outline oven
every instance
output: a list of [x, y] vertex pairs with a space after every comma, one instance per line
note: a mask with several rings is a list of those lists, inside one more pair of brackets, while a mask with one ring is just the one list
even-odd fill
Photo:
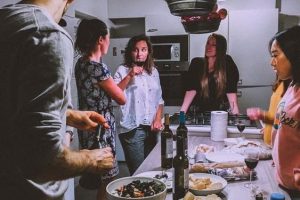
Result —
[[179, 106], [182, 104], [185, 92], [185, 80], [186, 74], [188, 70], [189, 64], [189, 35], [160, 35], [158, 36], [150, 36], [150, 40], [153, 46], [153, 52], [154, 62], [159, 72], [161, 85], [162, 89], [162, 95], [165, 102], [165, 106]]
[[158, 68], [162, 90], [162, 95], [165, 102], [165, 106], [179, 106], [182, 104], [185, 93], [185, 83], [188, 66], [188, 63], [187, 65], [183, 65], [179, 66], [175, 69], [169, 66], [162, 67], [158, 67]]

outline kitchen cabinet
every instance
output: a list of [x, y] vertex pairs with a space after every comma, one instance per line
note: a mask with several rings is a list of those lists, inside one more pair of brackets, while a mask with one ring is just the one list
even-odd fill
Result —
[[181, 22], [181, 18], [177, 16], [174, 16], [170, 14], [165, 14], [161, 15], [147, 15], [145, 19], [145, 31], [146, 35], [150, 36], [157, 35], [179, 35], [186, 34], [186, 33], [183, 26]]
[[261, 86], [263, 87], [257, 86], [248, 86], [250, 87], [246, 87], [238, 88], [238, 93], [237, 91], [238, 97], [238, 101], [240, 113], [246, 114], [246, 109], [250, 107], [259, 107], [265, 110], [268, 110], [270, 99], [270, 98], [272, 94], [272, 86]]
[[268, 49], [268, 45], [270, 40], [278, 30], [278, 9], [265, 9], [263, 10], [234, 10], [229, 12], [229, 24], [228, 28], [229, 32], [228, 39], [228, 45], [229, 53], [233, 58], [239, 69], [240, 73], [240, 78], [242, 81], [242, 85], [270, 85], [273, 83], [275, 75], [270, 64], [270, 54]]
[[228, 45], [229, 53], [233, 58], [239, 70], [240, 76], [240, 81], [239, 85], [243, 88], [238, 89], [241, 95], [238, 99], [241, 113], [245, 113], [248, 107], [262, 107], [264, 110], [268, 108], [270, 97], [272, 93], [272, 85], [275, 79], [275, 74], [270, 64], [270, 54], [268, 49], [268, 45], [270, 40], [278, 30], [278, 9], [265, 9], [263, 10], [234, 10], [229, 12], [229, 24], [228, 28], [229, 32], [228, 37]]
[[144, 17], [147, 15], [155, 14], [159, 14], [170, 13], [167, 3], [163, 0], [112, 0], [108, 0], [108, 18], [127, 18]]

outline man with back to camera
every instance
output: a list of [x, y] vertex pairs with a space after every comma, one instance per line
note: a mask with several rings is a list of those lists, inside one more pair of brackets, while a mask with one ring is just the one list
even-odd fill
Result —
[[71, 102], [70, 85], [73, 62], [73, 43], [70, 35], [57, 24], [66, 10], [73, 0], [25, 0], [13, 5], [6, 6], [0, 9], [0, 108], [1, 112], [0, 119], [0, 164], [0, 198], [8, 200], [13, 199], [35, 200], [62, 199], [68, 184], [64, 179], [80, 175], [85, 172], [101, 173], [105, 170], [110, 169], [113, 163], [113, 156], [110, 148], [91, 150], [84, 150], [77, 152], [71, 150], [63, 144], [66, 133], [66, 124], [81, 129], [95, 130], [98, 123], [108, 127], [103, 117], [96, 112], [88, 111], [76, 111], [68, 108]]

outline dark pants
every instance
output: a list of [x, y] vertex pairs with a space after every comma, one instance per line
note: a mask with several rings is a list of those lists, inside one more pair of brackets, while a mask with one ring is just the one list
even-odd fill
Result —
[[149, 154], [155, 146], [157, 142], [156, 136], [157, 134], [156, 132], [152, 132], [150, 126], [141, 126], [129, 132], [119, 134], [119, 138], [124, 152], [126, 162], [129, 169], [130, 174], [132, 175], [137, 169]]

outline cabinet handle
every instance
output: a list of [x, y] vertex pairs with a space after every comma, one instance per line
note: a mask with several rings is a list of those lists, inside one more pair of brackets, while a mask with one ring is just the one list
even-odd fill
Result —
[[150, 29], [148, 29], [147, 32], [155, 32], [159, 30], [155, 28], [154, 28]]
[[243, 91], [239, 90], [237, 92], [237, 97], [242, 97], [242, 92]]
[[243, 84], [242, 79], [239, 79], [237, 85], [241, 85], [240, 86]]

